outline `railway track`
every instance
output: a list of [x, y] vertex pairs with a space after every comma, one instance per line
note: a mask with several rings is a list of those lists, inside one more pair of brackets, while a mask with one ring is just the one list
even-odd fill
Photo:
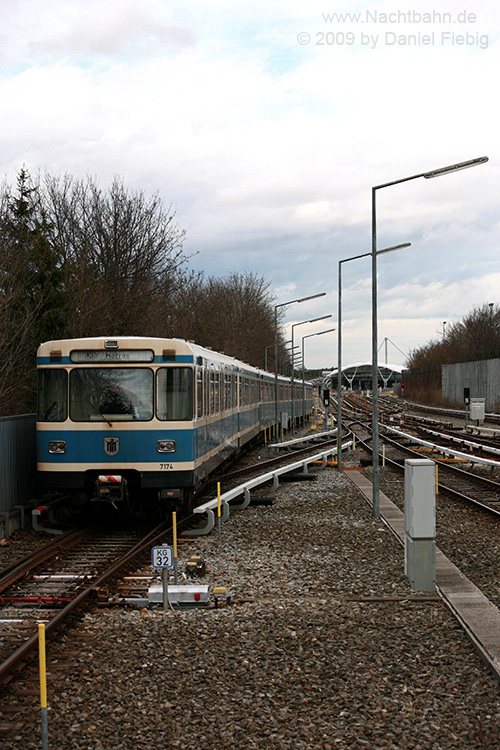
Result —
[[[227, 482], [228, 486], [224, 489], [230, 489], [230, 485], [235, 484], [241, 479], [251, 477], [258, 474], [263, 474], [274, 468], [281, 467], [295, 462], [301, 458], [305, 458], [318, 452], [319, 449], [337, 445], [337, 439], [336, 436], [331, 439], [321, 439], [309, 444], [308, 447], [299, 449], [289, 449], [286, 453], [264, 460], [259, 459], [256, 463], [250, 464], [241, 468], [229, 471], [217, 477], [214, 482]], [[249, 455], [250, 459], [263, 450], [259, 447], [254, 453]]]
[[425, 436], [429, 439], [434, 439], [442, 445], [448, 445], [464, 452], [469, 451], [486, 458], [493, 458], [500, 461], [500, 439], [498, 438], [485, 436], [481, 434], [475, 435], [458, 431], [456, 427], [440, 425], [439, 423], [434, 424], [420, 423], [413, 420], [409, 424], [405, 422], [403, 425], [404, 430], [410, 429], [420, 435]]
[[[237, 612], [237, 616], [233, 619], [238, 622], [238, 626], [242, 629], [237, 632], [242, 633], [242, 639], [230, 639], [229, 643], [225, 638], [227, 626], [227, 617], [224, 625], [226, 629], [214, 632], [214, 622], [216, 628], [217, 622], [215, 617], [210, 617], [210, 625], [200, 630], [199, 626], [191, 628], [185, 626], [184, 621], [179, 629], [179, 617], [176, 622], [174, 619], [168, 621], [169, 648], [169, 652], [178, 653], [179, 657], [172, 657], [171, 661], [175, 660], [176, 664], [173, 672], [168, 673], [169, 677], [173, 674], [171, 681], [173, 684], [172, 693], [164, 693], [159, 697], [154, 691], [170, 684], [170, 680], [164, 679], [158, 683], [155, 679], [152, 693], [147, 692], [147, 686], [151, 681], [151, 674], [156, 667], [161, 663], [160, 659], [165, 657], [165, 648], [159, 638], [155, 641], [154, 635], [159, 633], [160, 629], [152, 630], [155, 620], [151, 618], [139, 618], [139, 613], [131, 613], [124, 612], [116, 613], [107, 612], [105, 615], [101, 612], [102, 617], [96, 618], [89, 618], [89, 620], [96, 620], [94, 624], [88, 626], [88, 631], [82, 627], [80, 629], [80, 640], [76, 656], [74, 650], [69, 656], [67, 646], [62, 654], [58, 650], [54, 649], [58, 665], [54, 666], [54, 659], [50, 660], [50, 665], [49, 669], [54, 670], [52, 677], [53, 681], [52, 694], [53, 720], [50, 725], [56, 739], [56, 722], [58, 726], [57, 730], [62, 737], [64, 732], [68, 732], [67, 722], [65, 723], [66, 717], [70, 715], [75, 708], [74, 704], [70, 702], [72, 698], [66, 698], [66, 693], [70, 693], [73, 689], [78, 691], [78, 697], [82, 695], [82, 700], [86, 701], [90, 707], [89, 711], [92, 719], [91, 723], [96, 724], [99, 729], [102, 724], [104, 728], [101, 735], [96, 734], [95, 736], [104, 736], [109, 741], [111, 737], [116, 744], [121, 744], [121, 740], [115, 738], [121, 732], [121, 736], [140, 744], [146, 746], [146, 741], [144, 735], [144, 725], [151, 728], [151, 736], [158, 740], [159, 733], [158, 724], [159, 719], [156, 715], [151, 718], [154, 713], [154, 709], [147, 715], [143, 712], [147, 709], [149, 711], [151, 705], [163, 706], [168, 706], [168, 710], [163, 711], [164, 716], [169, 717], [177, 715], [186, 716], [188, 712], [192, 710], [192, 701], [196, 698], [197, 704], [200, 708], [200, 721], [197, 714], [195, 717], [196, 721], [187, 721], [183, 724], [195, 730], [201, 723], [201, 729], [199, 733], [208, 736], [208, 730], [202, 722], [204, 715], [203, 706], [209, 695], [217, 694], [221, 688], [223, 693], [226, 687], [216, 682], [214, 687], [213, 679], [217, 679], [218, 671], [218, 664], [225, 664], [225, 660], [230, 660], [233, 656], [232, 652], [228, 655], [227, 649], [230, 645], [231, 640], [236, 643], [235, 652], [240, 652], [236, 656], [231, 667], [231, 684], [234, 690], [235, 683], [238, 687], [238, 694], [245, 695], [245, 690], [249, 690], [249, 695], [253, 696], [253, 692], [255, 684], [255, 679], [260, 679], [259, 675], [266, 674], [273, 674], [273, 680], [267, 688], [262, 690], [262, 695], [269, 691], [269, 689], [274, 690], [276, 685], [276, 693], [277, 699], [282, 700], [283, 690], [279, 677], [279, 670], [282, 669], [283, 660], [282, 653], [290, 640], [293, 649], [295, 642], [295, 633], [298, 632], [299, 636], [301, 632], [297, 627], [297, 607], [290, 611], [293, 618], [294, 635], [284, 639], [283, 632], [287, 633], [287, 626], [290, 626], [290, 620], [284, 620], [280, 628], [276, 628], [276, 618], [282, 610], [286, 612], [279, 597], [281, 589], [285, 590], [290, 576], [290, 572], [286, 570], [283, 573], [283, 560], [287, 559], [287, 552], [283, 553], [281, 547], [276, 558], [275, 568], [271, 563], [271, 567], [266, 570], [266, 577], [263, 576], [262, 581], [258, 578], [254, 588], [255, 592], [255, 601], [258, 602], [258, 598], [261, 593], [269, 584], [269, 577], [275, 582], [276, 590], [277, 594], [272, 596], [274, 601], [281, 606], [276, 606], [276, 611], [272, 612], [273, 617], [272, 621], [274, 636], [277, 646], [277, 650], [274, 646], [274, 639], [272, 642], [271, 659], [266, 661], [267, 655], [270, 649], [269, 642], [269, 634], [266, 632], [270, 621], [268, 612], [261, 613], [267, 608], [260, 606], [252, 610], [252, 615], [248, 618], [248, 622], [245, 621], [246, 612], [245, 608]], [[331, 664], [335, 662], [336, 657], [330, 658], [323, 663], [323, 658], [321, 655], [321, 649], [316, 641], [315, 633], [316, 629], [319, 630], [323, 622], [318, 619], [321, 613], [326, 609], [327, 605], [318, 606], [318, 601], [324, 597], [324, 583], [313, 590], [315, 597], [310, 606], [310, 610], [305, 609], [308, 605], [300, 607], [300, 612], [306, 611], [304, 618], [304, 631], [307, 644], [311, 641], [309, 660], [314, 654], [318, 654], [318, 666], [313, 664], [314, 669], [309, 670], [314, 674], [321, 674], [321, 670], [325, 668], [325, 674], [331, 675]], [[216, 546], [217, 554], [226, 555], [222, 559], [226, 566], [219, 566], [224, 569], [229, 569], [235, 560], [238, 560], [238, 571], [243, 570], [241, 574], [248, 577], [249, 573], [252, 581], [257, 572], [254, 570], [255, 560], [255, 548], [251, 547], [251, 554], [243, 559], [242, 554], [241, 542], [239, 539], [232, 547], [230, 542], [226, 538], [223, 550], [221, 546]], [[303, 567], [306, 572], [304, 589], [305, 595], [310, 596], [311, 592], [311, 586], [316, 584], [311, 584], [311, 578], [321, 581], [324, 570], [320, 567], [314, 569], [318, 571], [318, 576], [311, 576], [310, 565], [321, 562], [321, 551], [314, 556], [311, 556], [308, 546], [312, 542], [308, 537], [304, 546], [304, 560], [307, 560], [307, 565], [302, 566], [298, 565], [292, 568], [299, 570]], [[253, 622], [255, 627], [256, 646], [253, 653], [255, 653], [255, 672], [251, 673], [248, 667], [236, 670], [234, 675], [234, 664], [237, 664], [241, 654], [241, 648], [244, 647], [246, 653], [249, 648], [249, 633], [253, 632], [250, 626]], [[120, 644], [122, 639], [129, 638], [134, 626], [134, 621], [130, 618], [137, 614], [137, 623], [141, 620], [140, 625], [136, 624], [136, 636], [139, 632], [141, 637], [136, 639], [134, 646], [136, 653], [134, 659], [130, 660], [130, 656], [123, 653], [124, 649]], [[90, 745], [91, 742], [95, 742], [94, 735], [85, 734], [85, 722], [82, 722], [82, 728], [79, 727], [74, 719], [74, 726], [78, 727], [72, 737], [73, 743], [80, 741], [81, 743]], [[282, 535], [282, 529], [286, 527], [285, 525], [290, 523], [291, 515], [285, 515], [278, 524], [271, 529], [269, 547], [272, 548], [276, 545], [276, 537]], [[318, 680], [319, 690], [311, 689], [309, 683], [307, 686], [308, 692], [314, 695], [318, 695], [317, 716], [324, 716], [325, 699], [320, 697], [324, 694], [325, 685]], [[103, 682], [95, 683], [96, 677], [96, 671], [89, 673], [83, 673], [82, 644], [83, 640], [83, 651], [87, 663], [92, 662], [99, 667], [99, 673], [98, 677], [104, 676]], [[399, 684], [397, 681], [399, 677], [398, 670], [401, 668], [397, 658], [397, 654], [408, 652], [403, 647], [407, 642], [403, 640], [400, 648], [394, 650], [395, 652], [390, 661], [396, 665], [394, 669], [396, 677], [395, 682]], [[299, 533], [295, 532], [296, 536], [291, 537], [292, 541], [292, 545], [290, 548], [290, 554], [295, 553], [299, 538], [304, 536], [303, 520], [300, 515], [300, 520]], [[385, 623], [383, 629], [395, 636], [400, 633], [401, 623], [394, 624], [393, 618]], [[346, 611], [344, 618], [339, 618], [339, 627], [335, 630], [336, 638], [342, 637], [342, 629], [352, 622], [351, 618]], [[386, 580], [380, 586], [380, 591], [383, 595], [380, 600], [383, 604], [384, 618], [390, 610], [387, 606], [389, 597], [387, 597]], [[200, 644], [207, 646], [200, 649], [200, 655], [196, 657], [199, 669], [193, 682], [192, 662], [194, 650], [199, 648]], [[297, 691], [295, 695], [300, 694], [300, 689], [304, 687], [302, 677], [301, 679], [291, 685], [290, 692], [290, 700], [295, 700], [293, 691]], [[351, 529], [352, 546], [353, 550], [360, 546], [359, 539], [359, 530], [357, 527], [353, 530]], [[73, 668], [73, 672], [69, 675], [72, 679], [70, 688], [69, 678], [66, 682], [63, 682], [62, 677], [55, 677], [55, 674], [59, 675], [62, 673], [55, 671], [59, 668], [63, 672], [69, 673], [69, 668], [70, 664]], [[364, 569], [353, 584], [356, 593], [360, 585], [359, 581], [366, 581], [370, 576], [366, 574]], [[445, 676], [442, 683], [437, 679], [441, 676], [439, 671], [435, 679], [436, 692], [440, 701], [442, 692], [442, 684], [444, 684]], [[175, 710], [172, 710], [172, 694], [183, 697], [186, 696], [185, 704], [175, 704]], [[356, 690], [359, 691], [359, 681], [353, 678], [352, 685], [349, 684], [348, 689], [350, 694], [356, 694]], [[423, 694], [425, 697], [428, 693], [427, 685], [424, 683], [417, 691], [417, 695], [416, 700], [420, 700]], [[128, 718], [134, 712], [140, 719], [139, 730], [137, 723], [133, 725], [127, 724]], [[373, 640], [373, 628], [371, 625], [363, 653], [370, 647], [370, 644]], [[114, 688], [116, 682], [116, 691], [110, 692], [108, 697], [106, 696], [107, 674]], [[117, 699], [118, 694], [122, 696], [120, 706], [123, 704], [123, 712], [118, 714], [112, 712], [118, 704]], [[332, 621], [328, 621], [327, 612], [324, 617], [325, 625], [324, 633], [332, 631]], [[119, 638], [117, 638], [118, 648], [107, 661], [108, 653], [116, 643], [113, 640], [118, 632]], [[262, 472], [262, 463], [261, 463], [243, 468], [245, 472], [257, 470], [257, 466]], [[261, 536], [262, 529], [259, 528], [255, 538], [255, 544], [258, 545], [262, 543]], [[248, 725], [245, 720], [244, 728], [241, 738], [244, 743], [248, 734]], [[101, 718], [99, 712], [99, 706], [105, 705], [107, 701], [109, 708], [108, 714], [103, 711]], [[30, 725], [26, 724], [23, 730], [18, 730], [16, 733], [19, 737], [28, 735], [28, 731], [25, 727]], [[408, 642], [411, 643], [415, 638], [415, 631], [408, 629]], [[241, 535], [247, 545], [250, 536], [249, 529], [245, 529], [245, 533]], [[247, 680], [246, 686], [238, 682], [240, 673], [245, 675]], [[289, 461], [296, 460], [296, 455], [290, 454], [280, 458]], [[346, 564], [345, 572], [346, 578], [349, 573], [349, 568], [352, 567], [352, 561], [349, 556], [349, 565]], [[271, 705], [270, 711], [271, 717], [271, 721], [275, 721], [275, 708]], [[349, 674], [356, 676], [356, 663], [354, 663], [354, 667], [347, 670]], [[339, 557], [339, 561], [346, 560], [345, 547], [343, 547], [341, 555]], [[432, 636], [435, 637], [436, 622], [432, 621]], [[304, 659], [300, 655], [297, 659], [297, 664], [304, 665]], [[229, 481], [230, 474], [219, 477], [224, 482]], [[286, 723], [290, 722], [295, 714], [301, 711], [294, 711], [290, 713], [290, 717]], [[430, 663], [434, 664], [438, 661], [434, 652]], [[249, 701], [249, 710], [253, 710], [254, 706], [253, 704], [254, 698]], [[155, 642], [161, 646], [156, 652], [152, 646]], [[368, 660], [366, 670], [374, 668], [372, 663]], [[324, 519], [330, 519], [332, 514], [329, 507], [328, 512]], [[90, 688], [93, 681], [96, 685], [95, 690], [95, 695]], [[313, 745], [315, 740], [311, 738], [307, 738], [307, 743]], [[327, 491], [330, 503], [331, 488], [329, 484]], [[342, 500], [344, 503], [345, 497], [345, 488], [342, 491]], [[446, 652], [443, 658], [443, 662], [448, 668], [448, 662], [445, 661], [446, 657]], [[272, 670], [273, 663], [276, 667], [276, 678]], [[340, 605], [336, 602], [334, 611], [336, 613]], [[79, 658], [75, 664], [71, 664], [72, 659]], [[297, 586], [297, 590], [302, 596], [302, 589]], [[23, 712], [26, 716], [28, 712], [25, 705]], [[394, 607], [395, 596], [390, 597]], [[161, 632], [164, 633], [165, 627], [162, 622]], [[78, 669], [79, 684], [75, 678]], [[100, 723], [95, 720], [96, 715], [100, 717]], [[274, 571], [273, 576], [269, 576], [269, 570]], [[265, 669], [263, 669], [261, 659], [264, 659]], [[366, 628], [362, 628], [361, 632], [364, 636]], [[24, 720], [18, 715], [18, 723]], [[147, 545], [148, 551], [152, 541], [150, 540]], [[357, 643], [359, 639], [359, 634], [358, 632], [355, 641]], [[205, 674], [211, 678], [206, 680], [203, 675]], [[161, 738], [163, 742], [167, 741], [162, 734]], [[404, 661], [401, 660], [402, 668], [405, 668]], [[357, 655], [359, 667], [359, 646]], [[149, 669], [142, 669], [142, 666], [149, 666]], [[318, 448], [316, 444], [313, 448], [316, 452]], [[334, 638], [328, 638], [328, 642], [332, 642]], [[222, 648], [218, 651], [213, 651], [219, 647], [217, 644]], [[181, 735], [181, 739], [185, 741], [185, 735]], [[369, 601], [366, 597], [363, 606]], [[288, 675], [287, 684], [290, 682], [290, 675]], [[77, 703], [76, 708], [80, 712], [80, 707]], [[370, 538], [374, 530], [370, 529]], [[398, 713], [398, 722], [402, 713]], [[213, 737], [219, 737], [214, 731]], [[241, 476], [239, 471], [240, 477], [232, 477], [238, 480]], [[316, 536], [319, 532], [316, 528], [315, 532]], [[330, 534], [328, 538], [332, 538], [334, 534]], [[344, 537], [342, 537], [344, 545], [346, 544]], [[356, 601], [361, 601], [357, 595]], [[186, 653], [189, 653], [189, 658], [186, 658]], [[151, 741], [149, 741], [147, 746], [151, 746]], [[134, 679], [129, 678], [133, 673]], [[285, 577], [280, 578], [282, 572]], [[408, 615], [407, 612], [404, 617], [407, 619]], [[345, 729], [342, 729], [343, 735], [345, 734]], [[475, 513], [471, 513], [470, 516], [475, 516]], [[201, 743], [202, 745], [204, 740], [202, 736]], [[372, 541], [369, 546], [373, 548]], [[40, 613], [45, 615], [45, 610]], [[290, 674], [295, 674], [295, 669]], [[456, 696], [451, 698], [456, 701]], [[217, 637], [217, 633], [220, 633], [220, 637]], [[454, 646], [454, 654], [456, 650], [456, 646]], [[114, 669], [119, 665], [120, 669]], [[445, 678], [449, 681], [449, 675]], [[153, 693], [153, 699], [149, 698]], [[167, 698], [171, 701], [167, 704]], [[334, 689], [338, 690], [336, 684]], [[311, 709], [309, 704], [307, 710]], [[347, 528], [343, 531], [347, 533]], [[270, 562], [266, 559], [266, 564]], [[378, 588], [375, 593], [379, 593]], [[369, 606], [374, 606], [371, 602]], [[370, 612], [370, 622], [372, 621]], [[346, 687], [346, 697], [348, 693]], [[379, 567], [375, 564], [374, 568]], [[264, 702], [260, 705], [265, 706]], [[373, 602], [373, 596], [370, 601]], [[354, 622], [357, 624], [357, 618]], [[321, 635], [316, 637], [320, 639]], [[63, 663], [66, 658], [66, 664]], [[468, 694], [468, 700], [471, 700]], [[260, 731], [260, 725], [257, 730]], [[247, 593], [246, 587], [244, 592]], [[280, 502], [277, 506], [281, 506]], [[192, 641], [188, 640], [192, 637]], [[466, 673], [470, 675], [470, 671]], [[227, 682], [227, 674], [225, 679]], [[180, 678], [181, 682], [177, 682]], [[136, 701], [140, 701], [137, 705]], [[171, 732], [169, 736], [173, 736]], [[336, 529], [338, 532], [338, 525]], [[420, 630], [418, 634], [420, 637]], [[267, 697], [265, 701], [267, 704]], [[262, 711], [258, 713], [261, 715]]]
[[[385, 446], [385, 464], [399, 473], [404, 473], [404, 460], [410, 457], [414, 458], [431, 457], [439, 465], [438, 472], [438, 483], [439, 491], [448, 493], [461, 500], [469, 502], [497, 515], [500, 515], [500, 483], [486, 477], [464, 470], [442, 458], [442, 454], [422, 449], [412, 442], [410, 437], [396, 437], [383, 434], [383, 425], [381, 425], [381, 438]], [[357, 442], [361, 444], [365, 450], [371, 453], [371, 427], [366, 423], [358, 422], [349, 424], [349, 428], [356, 436]]]
[[0, 684], [7, 685], [12, 678], [13, 672], [26, 662], [38, 645], [37, 622], [44, 621], [46, 625], [46, 633], [50, 633], [63, 625], [76, 608], [91, 600], [97, 590], [142, 555], [150, 554], [151, 547], [168, 533], [167, 521], [153, 528], [124, 527], [120, 529], [107, 530], [94, 527], [72, 531], [57, 538], [30, 555], [5, 569], [0, 578], [0, 633], [2, 646], [0, 650]]
[[[152, 529], [125, 528], [108, 530], [94, 527], [76, 529], [56, 537], [25, 558], [10, 565], [0, 573], [0, 693], [6, 706], [0, 713], [0, 728], [9, 731], [25, 708], [24, 698], [37, 693], [36, 681], [38, 636], [38, 622], [44, 622], [47, 636], [55, 643], [53, 633], [61, 630], [67, 633], [62, 657], [72, 646], [72, 626], [88, 608], [124, 602], [127, 597], [142, 595], [154, 577], [151, 571], [151, 547], [162, 541], [171, 541], [171, 531], [165, 522]], [[270, 466], [293, 462], [299, 457], [318, 451], [318, 444], [325, 445], [324, 439], [306, 448], [252, 464], [220, 476], [219, 481], [235, 484], [245, 476], [268, 470]], [[211, 487], [207, 486], [197, 500], [202, 503]], [[193, 515], [182, 520], [178, 526], [188, 525]], [[127, 575], [132, 564], [134, 568], [133, 575]], [[255, 458], [262, 450], [261, 446], [254, 453]], [[251, 454], [245, 457], [247, 462], [253, 460]]]
[[[144, 555], [144, 565], [150, 569], [150, 548], [171, 533], [166, 521], [152, 529], [126, 528], [108, 530], [96, 527], [74, 529], [52, 539], [33, 553], [3, 569], [0, 575], [0, 633], [2, 645], [0, 649], [0, 685], [8, 685], [14, 678], [13, 673], [26, 663], [38, 645], [37, 623], [45, 621], [47, 634], [63, 625], [73, 611], [88, 602], [92, 606], [101, 591], [110, 580], [133, 563], [138, 566], [137, 559]], [[318, 446], [335, 444], [335, 440], [318, 441], [304, 449], [290, 451], [286, 454], [240, 468], [219, 476], [217, 480], [232, 486], [245, 477], [266, 471], [272, 466], [281, 466], [318, 451]], [[214, 486], [212, 481], [197, 498], [198, 503], [203, 501]], [[117, 584], [121, 596], [131, 584]], [[194, 516], [187, 516], [179, 525], [187, 525]]]
[[[467, 416], [465, 410], [428, 406], [398, 399], [393, 400], [390, 396], [383, 399], [386, 404], [393, 402], [397, 408], [419, 413], [429, 414], [446, 417], [450, 419], [466, 420]], [[500, 414], [492, 413], [485, 413], [485, 421], [493, 425], [500, 425]]]

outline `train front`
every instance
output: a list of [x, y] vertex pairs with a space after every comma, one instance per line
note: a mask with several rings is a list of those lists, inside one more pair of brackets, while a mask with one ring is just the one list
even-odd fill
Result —
[[43, 489], [65, 494], [73, 507], [80, 507], [91, 501], [109, 502], [116, 508], [160, 501], [177, 503], [188, 498], [193, 482], [193, 369], [189, 352], [178, 352], [186, 342], [136, 337], [117, 337], [52, 341], [41, 345], [38, 352], [38, 407], [37, 438], [38, 472]]

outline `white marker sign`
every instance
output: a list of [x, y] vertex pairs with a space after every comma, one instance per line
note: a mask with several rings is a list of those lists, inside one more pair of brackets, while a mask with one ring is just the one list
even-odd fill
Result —
[[154, 568], [169, 568], [173, 567], [173, 547], [163, 546], [159, 547], [152, 548], [152, 564]]

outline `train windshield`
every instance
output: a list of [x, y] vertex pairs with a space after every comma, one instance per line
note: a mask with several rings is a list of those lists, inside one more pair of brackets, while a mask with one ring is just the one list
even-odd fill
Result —
[[75, 421], [108, 421], [151, 420], [153, 415], [153, 371], [142, 368], [78, 368], [70, 371], [69, 388], [70, 418]]
[[193, 370], [185, 367], [171, 367], [167, 368], [162, 368], [157, 371], [157, 413], [158, 419], [163, 420], [175, 421], [180, 420], [191, 420], [193, 417]]

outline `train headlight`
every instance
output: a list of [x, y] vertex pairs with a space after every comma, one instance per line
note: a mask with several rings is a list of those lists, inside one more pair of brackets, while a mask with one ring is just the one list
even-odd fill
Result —
[[60, 440], [58, 441], [49, 441], [48, 450], [50, 454], [62, 454], [66, 453], [67, 446], [65, 441]]
[[175, 452], [176, 448], [176, 444], [175, 440], [157, 440], [157, 451], [161, 453], [171, 453]]

